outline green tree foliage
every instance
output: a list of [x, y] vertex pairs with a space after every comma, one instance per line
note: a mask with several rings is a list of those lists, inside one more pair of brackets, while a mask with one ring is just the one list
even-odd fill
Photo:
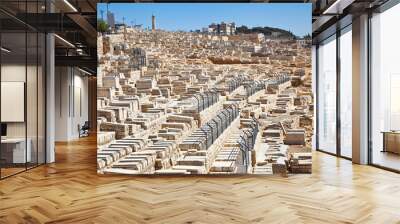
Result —
[[303, 39], [311, 39], [311, 35], [309, 34], [307, 34], [303, 36]]
[[249, 27], [242, 25], [244, 26], [237, 27], [236, 30], [237, 33], [243, 33], [247, 34], [252, 33], [262, 33], [266, 36], [271, 36], [273, 32], [278, 32], [280, 37], [295, 38], [297, 37], [290, 31], [285, 30], [277, 28], [269, 27], [259, 27], [247, 28]]
[[109, 25], [103, 20], [99, 19], [97, 22], [97, 31], [102, 33], [107, 32], [107, 31], [109, 27]]

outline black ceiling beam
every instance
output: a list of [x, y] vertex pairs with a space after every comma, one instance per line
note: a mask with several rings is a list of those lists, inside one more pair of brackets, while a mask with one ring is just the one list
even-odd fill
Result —
[[96, 71], [97, 69], [97, 59], [96, 57], [86, 56], [55, 56], [55, 65], [58, 66], [67, 66], [82, 67], [86, 67], [93, 71]]
[[77, 24], [70, 18], [69, 18], [68, 14], [56, 13], [21, 13], [16, 15], [17, 18], [21, 20], [40, 31], [45, 32], [54, 32], [75, 31], [79, 31], [83, 29]]
[[[16, 14], [17, 18], [27, 24], [33, 27], [37, 30], [43, 32], [61, 32], [65, 33], [72, 32], [84, 32], [86, 37], [84, 42], [90, 44], [90, 46], [96, 46], [96, 42], [97, 32], [95, 26], [93, 26], [93, 20], [89, 20], [87, 19], [79, 13], [32, 13], [24, 14], [26, 13]], [[5, 21], [0, 20], [0, 22], [6, 26], [2, 29], [9, 30], [13, 30], [16, 24], [16, 23], [9, 19]]]
[[36, 29], [25, 22], [23, 21], [26, 21], [19, 18], [12, 13], [3, 8], [0, 7], [0, 22], [2, 26], [1, 25], [3, 33], [4, 32], [8, 30], [17, 30], [23, 28], [23, 30], [28, 29], [34, 30]]
[[18, 31], [25, 32], [26, 26], [24, 24], [17, 21], [14, 20], [16, 19], [6, 18], [1, 18], [0, 21], [1, 26], [1, 30], [2, 32], [13, 31], [11, 32]]
[[87, 47], [71, 48], [65, 47], [55, 46], [56, 54], [56, 56], [66, 56], [70, 54], [67, 52], [74, 52], [77, 56], [76, 49], [82, 49], [83, 55], [78, 55], [81, 56], [89, 56], [93, 57], [93, 58], [97, 56], [97, 48]]
[[86, 32], [86, 33], [89, 37], [89, 40], [87, 41], [90, 41], [94, 39], [95, 44], [96, 44], [97, 32], [96, 28], [92, 26], [92, 25], [86, 18], [79, 14], [69, 14], [68, 17], [78, 25], [82, 30]]
[[89, 73], [94, 76], [98, 75], [97, 74], [97, 68], [93, 69], [94, 68], [82, 67], [78, 67], [85, 71]]
[[93, 5], [89, 0], [86, 0], [86, 2], [93, 10], [94, 11], [96, 12], [97, 11], [96, 6], [97, 5]]

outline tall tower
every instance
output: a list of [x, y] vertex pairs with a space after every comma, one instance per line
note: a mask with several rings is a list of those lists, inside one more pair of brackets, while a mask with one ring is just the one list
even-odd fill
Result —
[[126, 43], [127, 39], [127, 25], [125, 23], [125, 17], [123, 17], [124, 31], [124, 40]]
[[154, 15], [152, 15], [152, 30], [154, 31], [156, 28], [156, 20]]

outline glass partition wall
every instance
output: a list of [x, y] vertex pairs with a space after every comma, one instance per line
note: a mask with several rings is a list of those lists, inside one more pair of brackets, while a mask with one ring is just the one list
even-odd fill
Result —
[[397, 28], [400, 20], [400, 3], [382, 12], [374, 14], [371, 19], [371, 59], [370, 110], [370, 136], [371, 140], [370, 159], [370, 163], [375, 165], [393, 170], [400, 171], [400, 71], [400, 65], [398, 56], [400, 51], [399, 32]]
[[340, 123], [340, 155], [348, 158], [352, 158], [352, 31], [352, 26], [350, 25], [340, 31], [339, 48], [339, 57], [340, 79], [339, 83], [340, 104], [339, 109], [340, 113], [339, 117]]
[[[15, 14], [7, 12], [0, 8], [0, 45], [1, 49], [0, 64], [0, 109], [1, 133], [0, 156], [0, 179], [4, 178], [37, 166], [41, 164], [45, 163], [45, 67], [45, 34], [38, 31], [28, 25], [20, 21], [17, 17], [23, 15], [17, 11]], [[25, 1], [17, 2], [18, 10], [25, 12], [37, 12], [44, 9], [39, 6], [39, 0], [34, 3]], [[0, 3], [0, 7], [2, 6], [8, 2]]]
[[336, 65], [336, 35], [331, 36], [331, 37], [319, 44], [317, 52], [318, 58], [317, 57], [318, 63], [318, 97], [317, 102], [318, 110], [318, 131], [317, 146], [319, 150], [335, 154], [336, 152], [336, 135], [337, 131], [336, 126]]
[[318, 44], [316, 57], [317, 65], [317, 103], [317, 142], [316, 146], [317, 150], [349, 159], [352, 157], [352, 65], [352, 29], [351, 24], [336, 33]]
[[[389, 1], [374, 10], [369, 18], [368, 35], [369, 44], [368, 75], [368, 129], [368, 149], [368, 163], [389, 170], [400, 172], [400, 65], [398, 57], [400, 50], [399, 33], [396, 25], [400, 19], [400, 4], [396, 1]], [[316, 57], [317, 65], [317, 73], [316, 77], [318, 90], [317, 91], [317, 142], [316, 149], [350, 159], [352, 158], [352, 30], [351, 24], [341, 30], [337, 31], [335, 35], [318, 44]]]

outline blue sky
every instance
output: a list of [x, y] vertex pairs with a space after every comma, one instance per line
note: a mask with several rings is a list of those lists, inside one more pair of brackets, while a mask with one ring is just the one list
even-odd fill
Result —
[[[207, 26], [213, 22], [235, 22], [237, 26], [244, 25], [249, 27], [262, 26], [267, 26], [286, 29], [292, 31], [295, 35], [302, 36], [311, 32], [312, 16], [310, 3], [214, 3], [113, 3], [108, 5], [108, 9], [114, 13], [117, 22], [122, 22], [122, 18], [125, 17], [125, 22], [129, 24], [143, 24], [143, 28], [151, 27], [151, 15], [155, 14], [157, 28], [174, 31], [177, 30], [187, 30], [185, 31], [200, 29]], [[98, 3], [98, 18], [101, 18], [101, 10], [104, 10], [104, 18], [106, 19], [107, 4], [103, 3]]]

